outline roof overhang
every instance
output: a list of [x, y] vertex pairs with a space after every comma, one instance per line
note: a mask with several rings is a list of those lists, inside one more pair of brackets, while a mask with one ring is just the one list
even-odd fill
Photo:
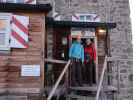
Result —
[[0, 12], [37, 12], [35, 13], [42, 12], [46, 12], [46, 13], [50, 11], [52, 8], [53, 7], [49, 4], [27, 4], [13, 3], [0, 3]]
[[116, 28], [116, 23], [112, 23], [98, 22], [82, 22], [68, 21], [56, 21], [52, 19], [54, 18], [46, 18], [46, 25], [50, 26], [48, 25], [55, 27], [70, 27], [85, 28], [100, 28], [98, 27], [103, 28], [111, 29]]

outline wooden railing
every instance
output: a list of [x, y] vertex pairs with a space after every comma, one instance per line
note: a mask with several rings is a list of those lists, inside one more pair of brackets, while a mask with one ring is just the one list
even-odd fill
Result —
[[[57, 81], [56, 82], [55, 85], [53, 86], [53, 88], [48, 96], [47, 100], [51, 100], [56, 90], [58, 88], [59, 84], [61, 81], [64, 75], [67, 71], [71, 62], [70, 59], [65, 66]], [[59, 60], [51, 60], [53, 62], [55, 61], [55, 64], [57, 62], [59, 63], [60, 62]], [[62, 61], [61, 62], [62, 62]]]
[[102, 85], [104, 77], [105, 72], [107, 68], [107, 56], [105, 56], [105, 58], [103, 68], [101, 75], [100, 80], [97, 91], [96, 98], [95, 100], [99, 100], [100, 93], [102, 88]]
[[49, 59], [45, 58], [45, 62], [55, 63], [62, 64], [66, 64], [67, 62], [68, 61], [61, 60]]

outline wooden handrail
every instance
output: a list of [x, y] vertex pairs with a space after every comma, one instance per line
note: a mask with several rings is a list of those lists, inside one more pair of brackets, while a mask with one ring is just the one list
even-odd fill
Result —
[[56, 63], [62, 64], [66, 64], [68, 62], [63, 60], [58, 60], [45, 58], [45, 62]]
[[104, 76], [107, 66], [107, 56], [105, 56], [104, 64], [102, 72], [100, 79], [100, 80], [97, 91], [96, 98], [95, 100], [99, 100], [100, 93], [102, 86]]
[[63, 77], [69, 66], [71, 62], [70, 60], [69, 60], [63, 70], [55, 84], [52, 90], [48, 96], [47, 100], [51, 100], [56, 90], [59, 85], [59, 84], [61, 81]]

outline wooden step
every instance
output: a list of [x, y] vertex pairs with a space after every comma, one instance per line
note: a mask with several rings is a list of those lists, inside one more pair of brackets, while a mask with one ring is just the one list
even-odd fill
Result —
[[[56, 90], [54, 94], [54, 96], [56, 96], [60, 94], [61, 95], [65, 94], [67, 90], [66, 89], [64, 86], [60, 85]], [[45, 87], [44, 89], [44, 93], [45, 93], [49, 94], [51, 91], [53, 87]]]
[[81, 100], [95, 100], [95, 97], [84, 96], [73, 94], [71, 94], [67, 96], [67, 98], [71, 98]]
[[[97, 86], [85, 86], [81, 87], [70, 87], [71, 90], [75, 90], [86, 91], [96, 92], [97, 90]], [[104, 88], [104, 91], [107, 92], [116, 92], [117, 90], [118, 89], [113, 86], [106, 86], [108, 87]]]

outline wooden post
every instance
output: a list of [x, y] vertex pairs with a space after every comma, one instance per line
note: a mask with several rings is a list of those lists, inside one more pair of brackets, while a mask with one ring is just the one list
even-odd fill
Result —
[[46, 30], [45, 25], [45, 14], [43, 14], [42, 17], [43, 21], [42, 26], [42, 41], [41, 54], [42, 54], [41, 59], [41, 92], [43, 92], [44, 84], [44, 73], [45, 61], [44, 62], [45, 58], [45, 28]]
[[97, 41], [97, 37], [95, 37], [95, 42], [96, 54], [96, 61], [95, 68], [96, 80], [96, 84], [98, 84], [98, 79], [99, 81], [98, 75], [99, 77], [98, 73], [99, 75], [98, 69], [99, 71], [98, 66], [98, 49], [97, 45], [98, 47]]

